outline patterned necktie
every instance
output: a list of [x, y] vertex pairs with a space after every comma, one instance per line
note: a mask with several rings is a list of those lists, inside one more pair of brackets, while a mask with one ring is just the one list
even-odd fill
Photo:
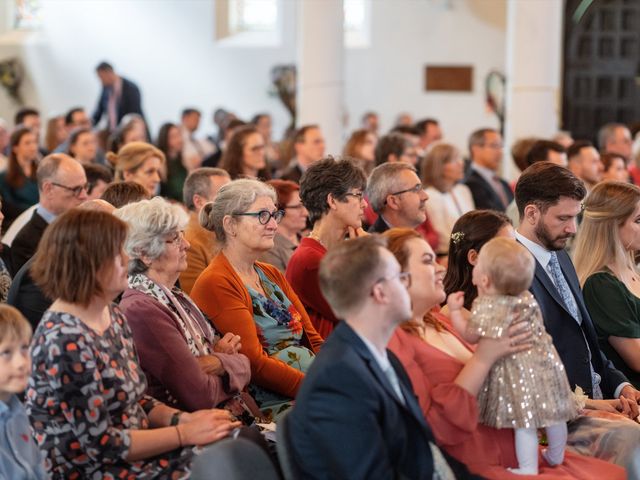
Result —
[[[558, 260], [556, 251], [552, 251], [550, 259], [548, 263], [548, 270], [563, 301], [568, 310], [580, 326], [582, 323], [582, 318], [575, 299], [565, 278], [561, 270]], [[595, 399], [602, 399], [603, 395], [600, 386], [601, 379], [600, 375], [595, 372], [591, 359], [592, 355], [586, 338], [582, 331], [585, 342], [589, 351], [589, 362], [592, 381], [592, 397]]]
[[494, 190], [498, 195], [502, 203], [504, 208], [506, 208], [507, 207], [509, 203], [508, 198], [505, 192], [502, 184], [499, 177], [496, 175], [492, 177], [493, 183], [493, 188]]
[[569, 312], [578, 323], [582, 324], [582, 319], [579, 312], [576, 301], [564, 276], [562, 272], [558, 261], [556, 252], [552, 250], [550, 259], [548, 263], [548, 270], [551, 275], [557, 290]]

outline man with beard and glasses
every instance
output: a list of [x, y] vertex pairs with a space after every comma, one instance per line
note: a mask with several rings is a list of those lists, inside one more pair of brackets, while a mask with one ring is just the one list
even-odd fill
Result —
[[586, 408], [611, 411], [619, 411], [633, 419], [637, 417], [640, 394], [603, 354], [599, 348], [595, 329], [585, 305], [575, 269], [569, 256], [564, 249], [568, 241], [576, 232], [576, 219], [581, 210], [581, 203], [587, 192], [582, 181], [567, 169], [549, 162], [539, 162], [527, 168], [519, 179], [515, 191], [515, 198], [521, 222], [515, 236], [536, 258], [535, 276], [530, 290], [540, 305], [547, 331], [551, 336], [563, 362], [572, 390], [579, 386], [588, 396]]

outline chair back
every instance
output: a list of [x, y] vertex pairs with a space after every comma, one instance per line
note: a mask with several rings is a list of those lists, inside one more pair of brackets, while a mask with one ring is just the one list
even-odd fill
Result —
[[190, 479], [196, 480], [281, 480], [281, 477], [264, 449], [252, 441], [242, 437], [234, 438], [229, 438], [218, 441], [208, 447], [200, 454], [196, 456], [192, 465], [192, 473]]
[[289, 438], [288, 423], [290, 422], [289, 415], [290, 410], [287, 410], [285, 413], [281, 414], [277, 424], [276, 435], [277, 440], [276, 445], [277, 454], [284, 480], [301, 480], [301, 475], [292, 457], [292, 451], [290, 447], [291, 443]]

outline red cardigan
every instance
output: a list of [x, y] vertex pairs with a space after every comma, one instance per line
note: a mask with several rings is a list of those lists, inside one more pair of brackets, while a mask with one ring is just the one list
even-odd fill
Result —
[[326, 253], [326, 249], [316, 240], [307, 237], [302, 239], [298, 247], [290, 259], [286, 271], [286, 278], [304, 305], [315, 328], [322, 338], [326, 339], [333, 329], [338, 320], [320, 290], [318, 273], [320, 262]]
[[[223, 333], [232, 332], [240, 336], [242, 345], [241, 352], [249, 358], [251, 364], [252, 382], [280, 394], [294, 398], [304, 378], [304, 373], [275, 358], [270, 357], [264, 350], [260, 342], [254, 320], [251, 297], [243, 282], [224, 254], [220, 252], [197, 279], [191, 292], [191, 298], [210, 319], [218, 330]], [[272, 265], [256, 262], [267, 277], [278, 285], [300, 314], [306, 341], [314, 352], [318, 352], [323, 341], [314, 328], [300, 300], [279, 270]]]

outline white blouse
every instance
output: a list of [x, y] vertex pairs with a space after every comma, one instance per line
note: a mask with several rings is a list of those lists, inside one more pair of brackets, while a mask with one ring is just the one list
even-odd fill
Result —
[[461, 183], [457, 183], [450, 192], [443, 193], [433, 187], [427, 187], [425, 190], [429, 197], [426, 206], [428, 216], [434, 228], [438, 235], [438, 247], [435, 253], [442, 254], [448, 253], [450, 234], [455, 223], [463, 214], [475, 209], [472, 194], [468, 187]]

